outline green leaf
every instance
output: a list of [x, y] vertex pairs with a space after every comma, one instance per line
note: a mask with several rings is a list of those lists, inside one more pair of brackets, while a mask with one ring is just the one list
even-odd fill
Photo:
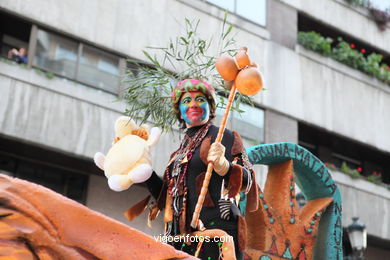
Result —
[[[218, 39], [218, 46], [219, 53], [212, 55], [210, 50], [214, 43], [212, 37], [206, 40], [200, 37], [197, 31], [200, 20], [192, 21], [185, 19], [185, 33], [169, 40], [167, 47], [149, 47], [150, 52], [143, 50], [147, 63], [136, 61], [130, 62], [135, 69], [127, 70], [125, 84], [127, 85], [124, 99], [127, 103], [126, 114], [138, 122], [152, 121], [156, 126], [160, 127], [165, 131], [172, 131], [173, 125], [177, 123], [170, 101], [170, 95], [174, 86], [180, 80], [187, 78], [199, 78], [210, 82], [216, 89], [218, 93], [227, 96], [229, 92], [223, 85], [223, 81], [215, 69], [215, 57], [223, 53], [237, 53], [234, 36], [232, 36], [233, 26], [225, 27], [227, 18], [227, 13], [226, 11], [221, 33]], [[238, 93], [238, 97], [236, 100], [233, 108], [237, 111], [242, 112], [239, 108], [239, 102], [245, 102], [250, 103], [251, 99]], [[223, 107], [225, 101], [222, 97], [216, 106]], [[166, 65], [168, 65], [177, 72], [173, 73], [167, 70]]]
[[154, 60], [151, 56], [147, 51], [144, 50], [142, 51], [143, 53], [150, 62], [154, 64], [155, 61]]
[[183, 42], [187, 45], [190, 43], [183, 37], [180, 37], [180, 38], [182, 41]]
[[224, 33], [223, 38], [224, 39], [227, 37], [232, 30], [233, 29], [233, 25], [230, 25], [226, 32]]

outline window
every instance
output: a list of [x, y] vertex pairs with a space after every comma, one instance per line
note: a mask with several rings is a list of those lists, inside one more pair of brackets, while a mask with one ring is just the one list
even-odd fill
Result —
[[37, 163], [5, 155], [0, 153], [0, 172], [5, 174], [42, 185], [56, 192], [64, 195], [80, 203], [85, 203], [86, 190], [88, 181], [88, 176], [86, 175], [74, 173], [70, 171]]
[[36, 146], [11, 139], [0, 138], [0, 173], [26, 180], [42, 185], [52, 190], [80, 203], [85, 203], [88, 189], [89, 174], [100, 174], [98, 169], [91, 160], [86, 160], [78, 158], [55, 151]]
[[38, 30], [37, 37], [37, 44], [35, 56], [33, 61], [33, 65], [37, 66], [44, 69], [48, 70], [65, 77], [71, 78], [75, 77], [77, 62], [78, 44], [74, 41], [69, 40], [63, 37], [58, 36], [47, 32], [42, 30]]
[[206, 0], [209, 2], [213, 4], [229, 11], [234, 13], [235, 9], [235, 0]]
[[38, 28], [36, 38], [36, 49], [33, 61], [33, 65], [61, 76], [81, 82], [81, 83], [96, 87], [111, 93], [117, 94], [119, 89], [120, 63], [120, 57], [103, 51], [99, 49], [53, 33]]
[[227, 10], [235, 14], [245, 18], [251, 21], [260, 25], [265, 26], [266, 24], [266, 0], [205, 0], [208, 2]]
[[12, 16], [0, 11], [0, 56], [4, 58], [8, 58], [8, 54], [9, 50], [14, 49], [18, 50], [22, 47], [28, 49], [29, 44], [28, 44], [30, 36], [31, 28], [31, 24], [18, 18]]
[[84, 46], [83, 47], [79, 67], [77, 76], [79, 80], [88, 84], [94, 85], [111, 92], [116, 92], [115, 86], [118, 86], [119, 82], [119, 76], [120, 72], [119, 65], [119, 57], [105, 53], [95, 48]]
[[[246, 112], [240, 113], [235, 111], [231, 111], [227, 123], [227, 128], [237, 131], [242, 137], [250, 141], [254, 144], [264, 143], [264, 112], [262, 109], [249, 105], [241, 103], [240, 105], [240, 109]], [[220, 123], [226, 109], [217, 108], [216, 113], [216, 124], [218, 127]]]

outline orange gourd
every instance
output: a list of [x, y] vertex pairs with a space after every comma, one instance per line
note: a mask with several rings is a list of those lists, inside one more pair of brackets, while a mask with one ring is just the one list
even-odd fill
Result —
[[242, 47], [238, 52], [235, 57], [236, 62], [236, 66], [238, 67], [238, 69], [246, 68], [245, 67], [250, 65], [251, 63], [250, 59], [247, 53], [247, 49], [246, 47]]
[[216, 62], [216, 66], [215, 64], [217, 70], [223, 79], [227, 81], [231, 81], [235, 79], [237, 75], [238, 71], [238, 69], [233, 58], [227, 55], [222, 55], [224, 56], [219, 57]]
[[246, 68], [241, 70], [238, 74], [235, 80], [235, 85], [240, 93], [244, 94], [245, 95], [254, 95], [258, 93], [263, 87], [263, 82], [262, 77], [260, 72], [257, 68], [253, 67], [248, 67]]

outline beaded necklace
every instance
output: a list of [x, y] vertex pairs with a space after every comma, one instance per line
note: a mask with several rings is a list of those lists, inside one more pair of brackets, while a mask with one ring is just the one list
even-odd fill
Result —
[[[208, 131], [211, 124], [212, 123], [208, 122], [198, 130], [194, 136], [190, 138], [187, 133], [183, 139], [178, 150], [175, 153], [175, 157], [172, 168], [171, 173], [167, 172], [168, 184], [173, 178], [173, 184], [172, 188], [168, 191], [173, 198], [172, 203], [173, 212], [175, 216], [179, 216], [183, 208], [180, 204], [180, 197], [184, 195], [186, 190], [185, 186], [188, 163], [191, 159], [194, 151], [199, 146], [206, 135]], [[169, 165], [165, 171], [169, 171]]]

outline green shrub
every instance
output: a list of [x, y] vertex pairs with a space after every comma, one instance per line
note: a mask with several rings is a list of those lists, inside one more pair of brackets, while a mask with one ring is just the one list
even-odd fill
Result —
[[345, 0], [350, 4], [352, 4], [357, 6], [366, 7], [369, 5], [369, 0]]
[[357, 179], [355, 178], [360, 178], [361, 176], [360, 172], [359, 171], [355, 169], [356, 170], [351, 170], [349, 174], [352, 178]]
[[53, 79], [54, 78], [54, 74], [51, 72], [46, 72], [45, 74], [48, 79]]
[[304, 47], [317, 52], [325, 56], [329, 56], [336, 60], [353, 68], [357, 69], [390, 85], [390, 67], [386, 64], [382, 63], [382, 55], [376, 53], [372, 53], [366, 57], [362, 53], [355, 49], [347, 42], [340, 38], [337, 39], [337, 45], [332, 48], [332, 39], [322, 37], [321, 35], [315, 32], [298, 32], [298, 42]]
[[381, 176], [375, 175], [369, 175], [367, 178], [367, 180], [376, 184], [378, 184], [382, 183], [382, 181]]
[[382, 55], [374, 53], [372, 53], [367, 57], [365, 65], [363, 69], [364, 71], [365, 72], [370, 75], [376, 77], [379, 75], [381, 70], [380, 63], [382, 60]]
[[343, 162], [340, 168], [340, 171], [346, 174], [349, 174], [351, 170], [346, 163], [347, 162]]
[[310, 49], [319, 53], [325, 56], [330, 56], [332, 53], [331, 47], [332, 39], [323, 37], [319, 34], [315, 32], [311, 31], [312, 32], [299, 32], [298, 35], [298, 42], [306, 48]]
[[346, 162], [343, 162], [340, 168], [340, 171], [352, 177], [353, 178], [360, 178], [361, 176], [360, 172], [356, 169], [352, 169], [348, 166]]
[[362, 53], [356, 50], [351, 48], [349, 44], [340, 38], [338, 38], [338, 43], [336, 47], [332, 49], [332, 57], [338, 61], [356, 69], [360, 69], [360, 70], [364, 67], [365, 63], [365, 58]]

